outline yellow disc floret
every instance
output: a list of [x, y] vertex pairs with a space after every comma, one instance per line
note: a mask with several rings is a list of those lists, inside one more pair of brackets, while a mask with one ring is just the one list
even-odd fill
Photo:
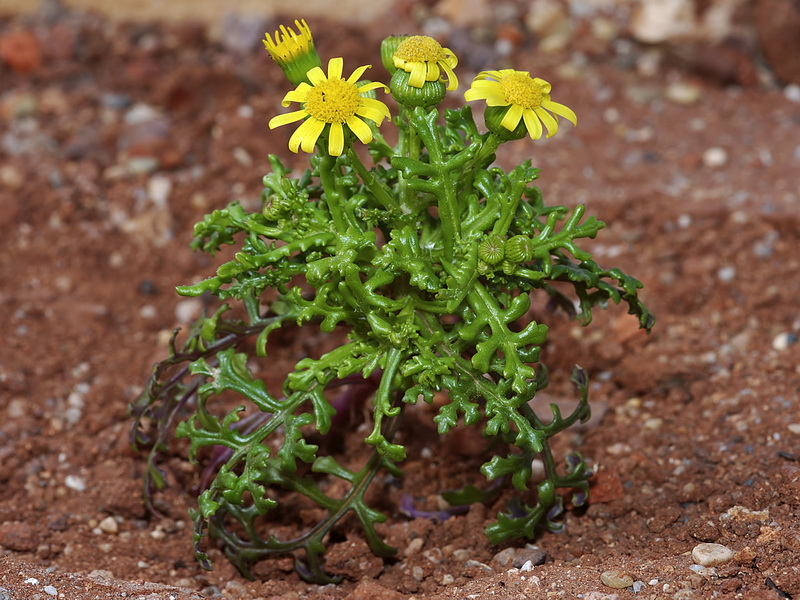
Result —
[[513, 73], [505, 77], [499, 82], [507, 103], [519, 105], [526, 109], [532, 110], [540, 106], [544, 98], [543, 86], [538, 83], [525, 74], [521, 73]]
[[356, 113], [360, 106], [362, 99], [357, 87], [342, 79], [330, 79], [322, 82], [310, 89], [306, 97], [305, 108], [311, 117], [327, 123], [345, 123], [347, 119]]
[[453, 70], [458, 63], [458, 59], [452, 51], [443, 47], [433, 38], [426, 36], [413, 36], [406, 39], [399, 44], [394, 54], [394, 65], [398, 68], [410, 73], [409, 84], [420, 89], [428, 81], [437, 81], [446, 79], [448, 83], [447, 90], [451, 91], [456, 89], [458, 85], [458, 80]]

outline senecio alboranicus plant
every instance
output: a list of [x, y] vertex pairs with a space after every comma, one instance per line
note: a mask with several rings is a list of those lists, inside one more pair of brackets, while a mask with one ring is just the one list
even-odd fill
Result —
[[[576, 241], [594, 236], [605, 225], [578, 207], [547, 206], [533, 183], [539, 172], [528, 161], [508, 171], [494, 165], [496, 149], [507, 140], [557, 134], [558, 116], [576, 124], [574, 111], [552, 100], [550, 83], [510, 69], [480, 72], [465, 95], [467, 101], [485, 101], [485, 134], [478, 130], [469, 107], [441, 112], [437, 105], [457, 87], [456, 56], [429, 36], [388, 37], [381, 46], [382, 61], [391, 75], [390, 85], [362, 80], [366, 65], [345, 76], [342, 57], [330, 59], [325, 72], [305, 21], [295, 22], [297, 31], [284, 27], [263, 43], [293, 85], [282, 105], [299, 104], [299, 109], [272, 118], [269, 128], [300, 122], [288, 141], [290, 151], [310, 153], [310, 167], [296, 177], [273, 155], [257, 213], [236, 203], [210, 214], [195, 226], [193, 247], [213, 255], [224, 244], [239, 244], [239, 251], [209, 279], [177, 289], [184, 297], [210, 294], [226, 302], [215, 314], [199, 318], [180, 349], [173, 338], [170, 357], [157, 365], [143, 395], [132, 405], [134, 445], [151, 448], [145, 487], [147, 499], [166, 482], [155, 457], [166, 448], [176, 420], [178, 437], [188, 438], [193, 461], [202, 447], [210, 449], [197, 510], [192, 511], [196, 554], [203, 567], [211, 567], [202, 543], [207, 534], [222, 541], [225, 553], [246, 575], [254, 562], [278, 553], [294, 553], [298, 572], [309, 581], [329, 582], [321, 561], [332, 527], [349, 513], [357, 519], [372, 550], [381, 556], [394, 553], [375, 529], [387, 517], [366, 502], [366, 491], [381, 469], [397, 478], [407, 450], [393, 439], [406, 407], [445, 396], [434, 419], [441, 435], [460, 425], [479, 425], [500, 451], [481, 466], [482, 475], [494, 483], [508, 478], [521, 496], [485, 530], [490, 542], [533, 536], [537, 526], [558, 531], [565, 493], [575, 507], [587, 502], [590, 469], [578, 453], [568, 455], [560, 469], [547, 441], [554, 435], [589, 416], [587, 372], [577, 367], [571, 376], [581, 399], [573, 413], [537, 415], [528, 402], [549, 382], [546, 369], [538, 360], [548, 327], [527, 317], [534, 295], [589, 324], [594, 307], [623, 301], [647, 331], [655, 320], [637, 296], [642, 283], [618, 270], [601, 268]], [[343, 343], [318, 358], [303, 358], [286, 377], [280, 395], [273, 395], [253, 371], [253, 358], [266, 356], [269, 335], [286, 323], [316, 327]], [[338, 460], [330, 452], [343, 390], [356, 388], [372, 381], [369, 457], [361, 466]], [[315, 526], [291, 539], [278, 539], [275, 511], [299, 495], [323, 517]], [[211, 400], [222, 395], [238, 395], [247, 404], [221, 417], [212, 413]], [[443, 495], [453, 505], [487, 499], [496, 484], [487, 493], [474, 486]], [[387, 119], [397, 126], [397, 143], [392, 147], [377, 129]], [[375, 94], [389, 91], [397, 104], [395, 115]], [[544, 478], [533, 479], [532, 462], [538, 457], [544, 465]], [[225, 315], [235, 302], [242, 317]], [[266, 306], [265, 290], [278, 297]], [[350, 423], [346, 435], [357, 435]]]

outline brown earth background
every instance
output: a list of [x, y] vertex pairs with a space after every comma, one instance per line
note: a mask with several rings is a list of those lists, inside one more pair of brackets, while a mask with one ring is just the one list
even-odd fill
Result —
[[[0, 599], [188, 598], [379, 598], [774, 599], [800, 597], [800, 372], [797, 353], [800, 324], [800, 6], [788, 0], [589, 0], [370, 2], [304, 3], [301, 15], [276, 2], [0, 2], [0, 324], [5, 335], [0, 346]], [[410, 449], [401, 484], [376, 483], [375, 493], [390, 519], [380, 531], [400, 552], [387, 562], [371, 555], [357, 527], [344, 522], [326, 555], [326, 569], [345, 578], [338, 586], [309, 585], [297, 577], [288, 558], [263, 562], [250, 583], [212, 547], [213, 572], [201, 571], [193, 559], [188, 511], [200, 473], [177, 444], [164, 461], [171, 487], [158, 499], [166, 517], [147, 515], [140, 495], [144, 458], [129, 449], [127, 405], [137, 395], [175, 326], [185, 326], [204, 306], [177, 296], [173, 288], [209, 276], [218, 260], [190, 252], [191, 227], [203, 214], [236, 200], [256, 208], [269, 152], [303, 166], [286, 148], [288, 132], [266, 128], [287, 88], [282, 75], [260, 46], [262, 34], [295, 17], [307, 18], [323, 58], [342, 55], [348, 64], [374, 64], [374, 77], [384, 77], [376, 49], [385, 34], [433, 34], [458, 54], [461, 88], [448, 100], [457, 106], [468, 83], [481, 68], [515, 67], [551, 81], [555, 99], [575, 109], [580, 122], [548, 140], [513, 142], [497, 157], [506, 167], [529, 157], [542, 171], [539, 185], [548, 204], [584, 204], [609, 225], [589, 246], [600, 264], [621, 267], [645, 282], [643, 298], [659, 318], [654, 333], [645, 337], [619, 307], [611, 307], [586, 328], [540, 309], [535, 316], [552, 327], [544, 354], [554, 382], [536, 401], [568, 407], [574, 395], [566, 377], [575, 362], [590, 371], [594, 419], [555, 442], [556, 453], [580, 450], [596, 470], [589, 509], [567, 513], [565, 533], [543, 533], [532, 542], [491, 546], [481, 532], [504, 506], [505, 496], [441, 523], [406, 517], [399, 508], [403, 492], [412, 494], [421, 506], [439, 507], [441, 490], [481, 481], [482, 439], [473, 429], [438, 438], [427, 407], [411, 412], [399, 435]], [[269, 382], [325, 340], [286, 337], [263, 376]], [[362, 431], [347, 437], [354, 454], [362, 452]]]

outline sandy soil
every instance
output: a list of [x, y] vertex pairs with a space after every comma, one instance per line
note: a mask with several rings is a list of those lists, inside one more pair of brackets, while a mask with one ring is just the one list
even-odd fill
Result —
[[[549, 203], [583, 204], [610, 225], [591, 246], [598, 261], [619, 266], [645, 282], [643, 297], [659, 318], [652, 336], [639, 335], [631, 319], [613, 307], [586, 329], [555, 315], [545, 358], [555, 380], [542, 399], [558, 401], [573, 394], [566, 380], [572, 364], [579, 363], [591, 373], [595, 422], [560, 439], [556, 450], [579, 449], [598, 472], [589, 509], [568, 514], [566, 533], [541, 535], [530, 546], [491, 546], [481, 532], [502, 507], [503, 498], [441, 523], [405, 517], [398, 508], [403, 491], [435, 504], [438, 493], [480, 466], [480, 441], [469, 433], [439, 440], [426, 412], [415, 414], [404, 431], [410, 451], [402, 486], [380, 488], [390, 520], [382, 532], [400, 551], [395, 561], [371, 557], [357, 529], [345, 524], [327, 556], [327, 569], [345, 577], [340, 586], [315, 586], [300, 581], [286, 558], [260, 564], [255, 582], [248, 582], [214, 549], [215, 570], [203, 572], [194, 561], [187, 512], [199, 474], [176, 445], [165, 463], [172, 486], [159, 500], [165, 519], [146, 514], [140, 493], [144, 457], [129, 450], [127, 404], [139, 393], [153, 362], [165, 356], [168, 335], [200, 308], [172, 291], [211, 273], [212, 261], [189, 250], [192, 223], [234, 199], [256, 203], [269, 151], [286, 155], [287, 132], [266, 129], [286, 86], [265, 52], [233, 43], [210, 43], [201, 26], [113, 24], [92, 16], [67, 14], [52, 22], [0, 20], [0, 42], [16, 35], [12, 53], [0, 61], [0, 219], [5, 244], [0, 256], [0, 302], [5, 341], [0, 345], [0, 597], [13, 598], [243, 598], [626, 598], [788, 598], [800, 595], [800, 370], [797, 363], [800, 218], [800, 99], [795, 88], [780, 86], [749, 53], [734, 56], [759, 77], [745, 81], [699, 74], [698, 63], [637, 45], [579, 36], [560, 53], [537, 55], [523, 34], [501, 59], [491, 37], [468, 42], [470, 31], [448, 30], [449, 45], [459, 52], [463, 82], [492, 60], [532, 70], [548, 80], [579, 116], [579, 126], [544, 142], [516, 141], [501, 160], [510, 163], [528, 156], [543, 169], [539, 184]], [[407, 12], [401, 21], [358, 29], [312, 22], [322, 56], [343, 54], [347, 60], [376, 63], [376, 46], [389, 27], [417, 28]], [[695, 550], [702, 542], [724, 545], [731, 555], [717, 566], [702, 568]], [[634, 584], [618, 590], [607, 585], [611, 570]], [[302, 339], [285, 347], [280, 360], [296, 361]], [[521, 571], [528, 557], [544, 552], [544, 563]]]

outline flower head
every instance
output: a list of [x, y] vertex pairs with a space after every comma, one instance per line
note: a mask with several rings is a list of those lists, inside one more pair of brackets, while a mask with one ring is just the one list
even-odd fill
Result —
[[452, 91], [458, 87], [458, 80], [453, 70], [458, 63], [458, 59], [449, 48], [443, 48], [436, 40], [427, 36], [412, 36], [400, 42], [394, 54], [394, 65], [398, 68], [410, 73], [409, 84], [414, 87], [421, 88], [426, 81], [438, 81], [446, 78], [448, 83], [447, 90]]
[[381, 88], [388, 91], [384, 84], [375, 82], [358, 85], [358, 81], [369, 66], [362, 66], [356, 69], [348, 79], [342, 79], [343, 58], [334, 58], [329, 61], [327, 77], [320, 67], [315, 67], [306, 73], [310, 84], [302, 81], [296, 88], [285, 95], [282, 104], [286, 108], [292, 101], [304, 104], [301, 110], [276, 116], [270, 120], [268, 127], [272, 128], [302, 120], [303, 122], [289, 139], [289, 149], [295, 153], [300, 149], [311, 154], [319, 137], [327, 130], [328, 144], [328, 153], [333, 156], [340, 156], [344, 150], [345, 136], [345, 125], [364, 143], [369, 143], [373, 138], [372, 129], [361, 117], [372, 121], [379, 126], [385, 118], [390, 118], [388, 107], [380, 101], [362, 96], [368, 91]]
[[321, 66], [321, 61], [315, 49], [310, 29], [304, 20], [295, 20], [296, 32], [292, 28], [281, 25], [278, 31], [274, 32], [274, 39], [266, 32], [263, 42], [266, 49], [274, 60], [279, 64], [292, 83], [296, 85], [306, 80], [306, 73], [313, 68]]
[[508, 107], [499, 124], [510, 132], [516, 131], [522, 120], [531, 138], [539, 139], [543, 133], [542, 122], [547, 130], [547, 138], [555, 135], [558, 130], [558, 121], [551, 113], [562, 117], [577, 125], [577, 117], [571, 109], [550, 99], [551, 84], [541, 78], [531, 78], [528, 72], [506, 69], [495, 71], [484, 71], [478, 74], [464, 98], [468, 101], [484, 99], [489, 107]]

